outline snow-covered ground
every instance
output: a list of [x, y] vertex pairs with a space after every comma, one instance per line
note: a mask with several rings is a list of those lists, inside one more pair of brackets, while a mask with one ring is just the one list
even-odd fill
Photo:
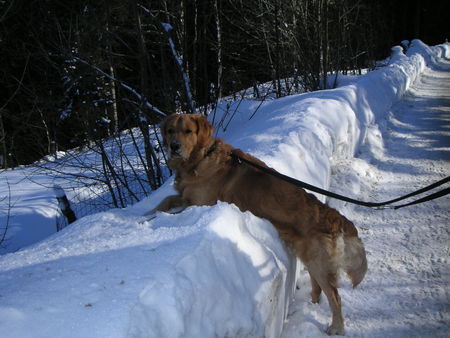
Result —
[[[225, 203], [210, 207], [193, 207], [178, 215], [159, 214], [152, 222], [141, 223], [143, 214], [173, 190], [170, 181], [149, 198], [131, 207], [113, 210], [85, 217], [60, 232], [38, 243], [0, 257], [0, 337], [240, 337], [244, 336], [275, 337], [322, 336], [331, 315], [325, 298], [320, 305], [309, 303], [309, 283], [306, 273], [286, 250], [270, 223]], [[219, 135], [232, 144], [259, 157], [281, 172], [334, 191], [367, 200], [386, 200], [414, 190], [450, 174], [450, 45], [446, 44], [431, 49], [416, 40], [406, 57], [395, 48], [390, 65], [365, 75], [338, 89], [288, 97], [263, 103], [253, 118], [248, 118], [261, 103], [249, 100], [228, 104], [230, 114], [216, 115]], [[396, 211], [374, 211], [334, 201], [328, 202], [354, 221], [366, 246], [370, 269], [365, 279], [355, 291], [344, 280], [341, 292], [348, 335], [373, 337], [448, 336], [449, 331], [449, 197]], [[49, 202], [51, 194], [26, 181], [15, 182], [28, 168], [1, 173], [0, 192], [5, 195], [11, 182], [15, 214], [11, 219], [13, 232], [19, 228], [30, 229], [30, 238], [34, 224], [54, 225], [55, 205]], [[33, 173], [33, 180], [38, 183], [49, 178]], [[18, 196], [19, 188], [29, 190]], [[295, 278], [300, 289], [295, 292]]]

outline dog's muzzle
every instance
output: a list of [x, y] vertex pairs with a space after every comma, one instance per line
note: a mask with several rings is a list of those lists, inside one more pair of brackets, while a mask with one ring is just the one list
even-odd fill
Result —
[[169, 146], [170, 150], [171, 156], [181, 156], [180, 152], [181, 146], [182, 145], [178, 142], [174, 142], [176, 141], [172, 142], [171, 142]]

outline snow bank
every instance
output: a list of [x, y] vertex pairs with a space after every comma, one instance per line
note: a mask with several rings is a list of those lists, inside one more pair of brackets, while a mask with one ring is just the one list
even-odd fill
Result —
[[195, 246], [168, 269], [156, 273], [140, 294], [139, 301], [132, 311], [130, 335], [134, 337], [232, 337], [253, 336], [276, 337], [280, 334], [289, 301], [295, 285], [295, 260], [287, 254], [271, 224], [248, 213], [242, 213], [234, 206], [219, 202], [217, 206], [210, 208], [193, 208], [177, 216], [161, 215], [154, 226], [172, 224], [191, 224], [199, 229]]
[[[398, 48], [393, 48], [393, 57], [389, 65], [361, 76], [354, 83], [336, 89], [296, 95], [262, 103], [253, 101], [235, 102], [226, 109], [232, 113], [225, 114], [225, 108], [217, 119], [218, 135], [247, 151], [261, 158], [282, 173], [304, 180], [312, 184], [327, 188], [329, 184], [330, 167], [334, 158], [348, 158], [369, 150], [375, 153], [383, 148], [378, 125], [383, 122], [389, 109], [404, 93], [426, 66], [426, 60], [434, 55], [433, 51], [418, 40], [414, 40], [409, 50], [410, 56], [405, 56]], [[250, 121], [248, 117], [258, 108], [255, 115]], [[255, 129], [260, 132], [254, 134]], [[227, 126], [225, 132], [223, 126]]]
[[[223, 203], [213, 207], [192, 207], [177, 215], [160, 214], [149, 223], [139, 224], [142, 213], [150, 209], [172, 190], [169, 183], [148, 199], [128, 209], [111, 211], [83, 218], [69, 227], [39, 244], [0, 258], [0, 326], [7, 337], [101, 337], [150, 337], [255, 336], [276, 337], [280, 335], [288, 304], [293, 294], [296, 266], [295, 259], [286, 251], [272, 226], [248, 213], [240, 213], [236, 207]], [[376, 155], [383, 147], [379, 127], [392, 104], [397, 101], [422, 70], [435, 51], [415, 41], [405, 57], [397, 49], [389, 65], [360, 77], [356, 82], [336, 89], [287, 97], [267, 102], [251, 101], [228, 103], [230, 114], [220, 114], [216, 116], [217, 133], [228, 142], [260, 158], [279, 171], [323, 188], [328, 188], [333, 161], [370, 152]]]
[[287, 253], [271, 224], [248, 213], [242, 213], [233, 205], [220, 203], [213, 207], [193, 207], [178, 215], [162, 214], [149, 223], [138, 223], [143, 217], [133, 216], [131, 210], [118, 210], [85, 217], [70, 227], [39, 244], [16, 253], [3, 256], [0, 262], [0, 289], [2, 294], [0, 306], [0, 325], [3, 337], [150, 337], [260, 336], [274, 337], [280, 334], [289, 298], [295, 286], [294, 274], [296, 263]]

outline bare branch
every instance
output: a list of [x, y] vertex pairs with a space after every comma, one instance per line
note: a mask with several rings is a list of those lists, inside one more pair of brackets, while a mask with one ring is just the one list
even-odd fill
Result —
[[164, 113], [163, 112], [153, 105], [144, 97], [140, 94], [134, 89], [128, 85], [124, 83], [124, 82], [113, 77], [96, 66], [91, 64], [88, 62], [78, 57], [74, 56], [73, 55], [72, 59], [88, 66], [94, 70], [100, 73], [104, 76], [113, 81], [117, 83], [123, 88], [125, 89], [134, 95], [139, 101], [144, 102], [145, 106], [150, 110], [156, 113], [162, 117], [164, 117], [168, 115]]
[[192, 94], [190, 87], [190, 81], [188, 76], [185, 70], [183, 65], [183, 61], [181, 57], [178, 53], [175, 47], [173, 40], [170, 35], [170, 32], [172, 29], [171, 25], [162, 23], [151, 11], [140, 4], [138, 4], [138, 7], [148, 14], [157, 24], [161, 31], [164, 35], [167, 41], [171, 51], [171, 54], [177, 66], [177, 69], [182, 80], [188, 107], [191, 113], [195, 113], [195, 107]]

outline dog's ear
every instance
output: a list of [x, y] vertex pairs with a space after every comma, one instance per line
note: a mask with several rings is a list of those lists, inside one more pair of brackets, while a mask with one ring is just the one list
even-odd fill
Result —
[[213, 129], [212, 125], [210, 124], [204, 116], [200, 115], [193, 115], [192, 117], [195, 121], [197, 125], [197, 143], [205, 146], [208, 145], [210, 138], [212, 137]]
[[167, 127], [170, 121], [176, 118], [176, 114], [172, 114], [167, 116], [166, 116], [160, 124], [160, 127], [161, 135], [163, 139], [163, 144], [166, 145], [167, 145], [166, 143], [167, 141], [165, 136], [167, 131]]

